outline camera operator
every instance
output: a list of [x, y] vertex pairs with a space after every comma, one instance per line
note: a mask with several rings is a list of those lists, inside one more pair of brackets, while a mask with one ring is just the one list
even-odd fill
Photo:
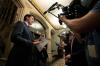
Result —
[[69, 19], [63, 15], [62, 15], [58, 18], [63, 22], [74, 32], [81, 33], [83, 33], [92, 32], [90, 31], [94, 32], [94, 39], [96, 46], [95, 44], [96, 48], [96, 59], [97, 57], [96, 62], [97, 65], [94, 66], [100, 66], [100, 25], [99, 27], [100, 21], [99, 23], [100, 19], [100, 0], [96, 3], [96, 5], [91, 9], [93, 10], [90, 10], [87, 14], [80, 18], [70, 19]]
[[80, 18], [72, 19], [68, 19], [63, 15], [60, 16], [60, 20], [67, 24], [67, 26], [73, 30], [74, 31], [79, 33], [86, 32], [87, 32], [96, 28], [100, 28], [99, 26], [100, 22], [99, 23], [100, 18], [99, 20], [100, 16], [99, 18], [100, 14], [100, 1], [98, 1], [98, 2], [94, 8], [87, 14], [84, 16]]

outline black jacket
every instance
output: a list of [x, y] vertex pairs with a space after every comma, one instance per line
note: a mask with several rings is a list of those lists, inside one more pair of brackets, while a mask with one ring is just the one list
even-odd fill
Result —
[[11, 35], [11, 40], [14, 44], [14, 45], [11, 51], [9, 57], [8, 55], [8, 60], [6, 64], [6, 66], [36, 66], [40, 63], [38, 63], [38, 59], [37, 54], [38, 56], [38, 51], [36, 47], [37, 46], [32, 45], [32, 40], [34, 40], [34, 34], [33, 36], [27, 25], [23, 22], [19, 22], [21, 21], [18, 22], [15, 24], [14, 29]]

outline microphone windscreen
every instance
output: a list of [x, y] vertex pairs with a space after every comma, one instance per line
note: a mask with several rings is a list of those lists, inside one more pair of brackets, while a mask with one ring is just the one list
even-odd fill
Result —
[[45, 15], [47, 12], [46, 10], [43, 14]]

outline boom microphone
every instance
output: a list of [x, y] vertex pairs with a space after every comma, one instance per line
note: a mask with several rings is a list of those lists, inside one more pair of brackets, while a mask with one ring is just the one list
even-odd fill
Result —
[[43, 13], [43, 14], [47, 14], [46, 13], [55, 9], [54, 6], [58, 4], [58, 2], [57, 2], [53, 4], [48, 10]]
[[42, 14], [45, 14], [49, 11], [46, 11]]
[[52, 10], [53, 7], [58, 4], [57, 2], [53, 4], [48, 10]]

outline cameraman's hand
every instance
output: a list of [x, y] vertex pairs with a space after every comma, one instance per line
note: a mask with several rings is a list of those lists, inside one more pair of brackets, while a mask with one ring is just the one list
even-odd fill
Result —
[[60, 15], [59, 19], [63, 22], [66, 22], [67, 18], [63, 15]]

